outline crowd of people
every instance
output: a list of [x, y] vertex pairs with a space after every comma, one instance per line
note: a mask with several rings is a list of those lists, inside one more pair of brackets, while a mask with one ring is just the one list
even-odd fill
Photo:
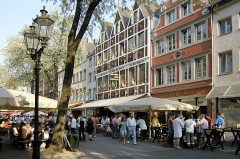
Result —
[[[151, 123], [146, 122], [147, 119], [146, 116], [141, 115], [135, 119], [133, 114], [129, 114], [129, 117], [121, 113], [112, 117], [104, 116], [98, 117], [94, 115], [86, 117], [81, 115], [75, 117], [72, 115], [66, 117], [66, 122], [65, 129], [67, 134], [79, 134], [79, 140], [85, 142], [86, 140], [86, 134], [88, 134], [89, 141], [93, 141], [96, 136], [97, 131], [103, 130], [107, 133], [111, 134], [112, 139], [118, 139], [120, 143], [126, 144], [126, 143], [130, 144], [130, 139], [132, 139], [134, 145], [136, 145], [139, 138], [142, 141], [147, 140], [149, 136], [148, 132], [149, 124], [153, 127], [161, 127], [162, 125], [159, 121], [159, 119], [155, 114], [151, 120]], [[225, 124], [224, 114], [218, 113], [217, 117], [215, 121], [208, 115], [202, 114], [195, 120], [192, 114], [184, 116], [181, 114], [178, 115], [174, 114], [169, 114], [166, 126], [168, 127], [167, 136], [167, 146], [172, 147], [181, 148], [180, 143], [184, 134], [187, 148], [193, 148], [196, 144], [193, 136], [197, 136], [197, 147], [202, 147], [204, 143], [204, 129], [215, 127], [223, 128]], [[25, 115], [27, 116], [6, 116], [0, 117], [0, 129], [8, 130], [5, 132], [15, 143], [19, 143], [19, 141], [28, 141], [34, 139], [34, 122], [31, 122], [35, 119], [31, 116]], [[48, 140], [52, 135], [53, 130], [56, 124], [57, 119], [57, 115], [52, 115], [46, 116], [40, 115], [39, 119], [40, 125], [40, 133], [43, 140]], [[155, 135], [154, 128], [151, 132], [152, 138]], [[18, 144], [19, 147], [24, 148], [26, 147], [22, 144]], [[50, 143], [47, 142], [45, 147], [49, 147]], [[30, 142], [28, 143], [26, 145], [28, 148]]]
[[[23, 149], [28, 148], [31, 146], [31, 142], [34, 138], [34, 118], [33, 116], [25, 115], [27, 116], [21, 115], [13, 116], [9, 115], [5, 115], [0, 117], [0, 126], [1, 132], [6, 132], [6, 134], [10, 139], [19, 149]], [[41, 115], [39, 118], [39, 125], [40, 123], [39, 131], [39, 135], [40, 139], [46, 143], [46, 148], [50, 146], [50, 137], [51, 139], [53, 133], [53, 129], [56, 124], [56, 115], [52, 115], [48, 116]]]
[[[194, 148], [194, 145], [197, 145], [198, 148], [201, 148], [203, 146], [205, 137], [204, 133], [204, 129], [209, 129], [215, 127], [220, 128], [224, 128], [225, 123], [224, 116], [223, 114], [219, 113], [218, 112], [216, 120], [215, 121], [208, 115], [202, 114], [196, 119], [193, 118], [193, 115], [189, 115], [185, 117], [184, 118], [182, 114], [180, 114], [176, 116], [174, 114], [170, 115], [167, 122], [168, 126], [168, 145], [171, 147], [182, 148], [178, 145], [180, 145], [180, 141], [183, 137], [183, 133], [185, 133], [185, 137], [186, 143], [187, 148]], [[197, 134], [197, 143], [195, 144], [194, 138], [194, 134]]]
[[115, 115], [116, 116], [110, 118], [106, 116], [98, 117], [95, 116], [95, 115], [87, 117], [83, 117], [81, 114], [77, 119], [72, 115], [66, 117], [66, 123], [65, 127], [69, 135], [70, 132], [74, 134], [79, 133], [79, 137], [80, 141], [86, 141], [86, 137], [84, 131], [85, 133], [86, 131], [89, 136], [89, 140], [92, 141], [96, 136], [98, 129], [105, 130], [106, 132], [110, 132], [112, 136], [112, 139], [119, 139], [119, 143], [123, 142], [123, 144], [128, 143], [130, 143], [130, 138], [134, 139], [133, 140], [133, 144], [136, 145], [137, 143], [137, 138], [140, 137], [144, 140], [147, 139], [147, 126], [145, 121], [143, 117], [139, 117], [136, 121], [132, 114], [130, 114], [128, 118], [125, 114], [119, 113], [121, 114]]

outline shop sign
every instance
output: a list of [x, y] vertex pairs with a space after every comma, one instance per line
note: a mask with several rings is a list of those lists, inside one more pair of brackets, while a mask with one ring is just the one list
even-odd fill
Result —
[[192, 91], [178, 91], [174, 92], [167, 93], [165, 94], [169, 97], [176, 97], [183, 96], [192, 95], [196, 92]]

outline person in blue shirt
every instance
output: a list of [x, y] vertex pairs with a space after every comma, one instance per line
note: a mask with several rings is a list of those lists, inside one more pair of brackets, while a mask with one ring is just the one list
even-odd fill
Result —
[[218, 112], [217, 117], [214, 124], [218, 127], [223, 127], [224, 125], [224, 120], [221, 115], [221, 113], [219, 113]]

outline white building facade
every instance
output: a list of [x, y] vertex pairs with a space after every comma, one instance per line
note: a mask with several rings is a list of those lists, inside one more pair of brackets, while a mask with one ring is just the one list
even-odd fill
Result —
[[226, 120], [226, 126], [234, 126], [239, 121], [238, 116], [240, 112], [240, 49], [240, 1], [238, 0], [226, 1], [228, 0], [223, 0], [219, 2], [218, 7], [216, 11], [213, 15], [213, 59], [213, 66], [212, 89], [208, 95], [207, 98], [213, 99], [215, 108], [217, 113], [224, 113]]

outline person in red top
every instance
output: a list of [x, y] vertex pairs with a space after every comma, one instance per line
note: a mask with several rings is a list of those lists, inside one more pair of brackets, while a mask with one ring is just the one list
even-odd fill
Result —
[[210, 114], [206, 114], [206, 120], [207, 118], [209, 128], [212, 128], [213, 124], [213, 119], [208, 115]]
[[93, 126], [93, 136], [95, 139], [96, 135], [96, 130], [98, 121], [97, 120], [96, 115], [94, 115], [92, 116]]

